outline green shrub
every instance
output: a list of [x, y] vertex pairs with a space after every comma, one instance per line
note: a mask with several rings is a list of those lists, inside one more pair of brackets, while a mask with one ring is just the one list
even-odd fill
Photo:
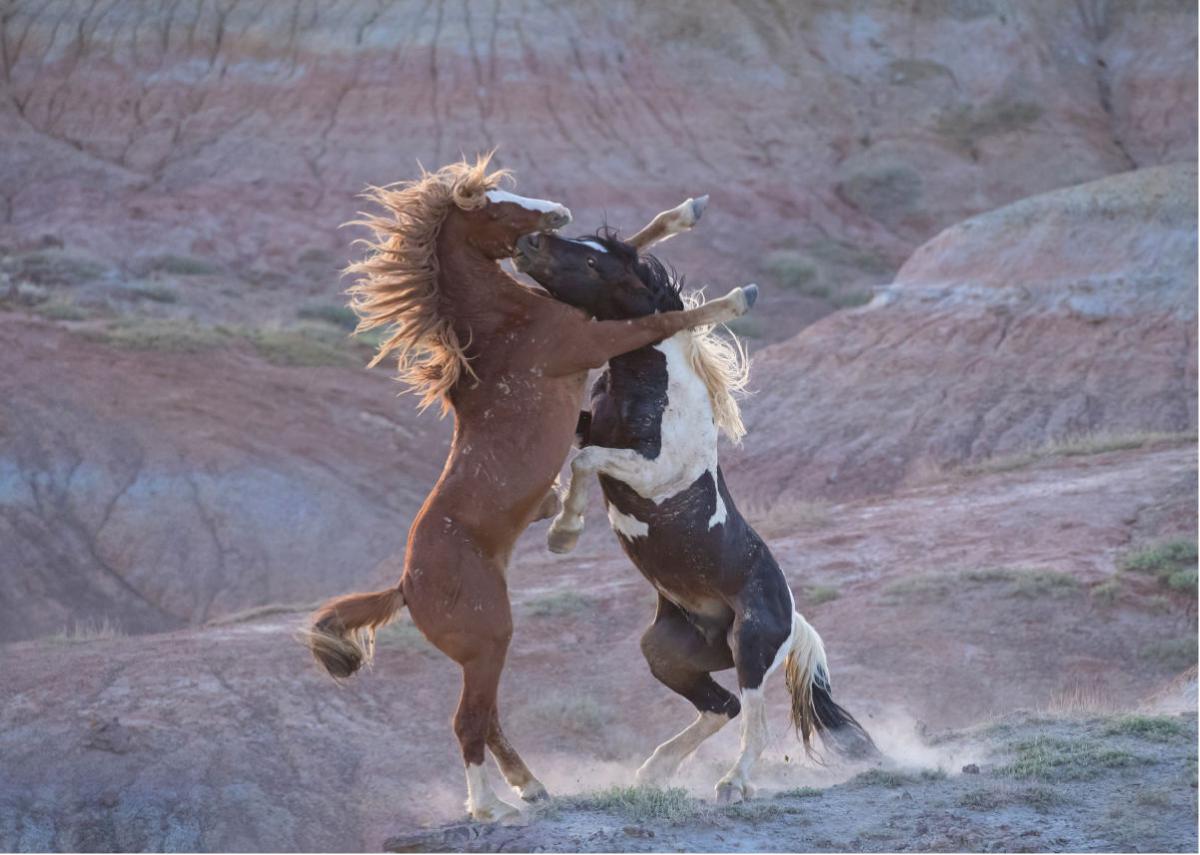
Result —
[[173, 254], [162, 254], [153, 257], [147, 262], [148, 269], [178, 276], [201, 276], [214, 275], [221, 272], [221, 268], [212, 262], [190, 256]]
[[1191, 739], [1191, 729], [1178, 719], [1164, 716], [1129, 715], [1116, 718], [1108, 722], [1103, 729], [1104, 735], [1116, 735], [1133, 736], [1144, 740], [1156, 742], [1168, 742], [1183, 738]]
[[226, 328], [201, 326], [193, 321], [131, 317], [114, 322], [105, 329], [90, 335], [112, 346], [128, 349], [174, 352], [197, 352], [228, 345], [235, 340], [233, 334]]
[[555, 617], [579, 614], [586, 612], [594, 608], [595, 603], [592, 599], [579, 594], [572, 590], [562, 590], [551, 592], [530, 600], [527, 606], [527, 610], [530, 615], [537, 617]]
[[1064, 739], [1046, 736], [1037, 737], [1010, 745], [1014, 755], [1013, 761], [996, 769], [997, 774], [1020, 778], [1033, 778], [1046, 781], [1079, 780], [1096, 777], [1108, 769], [1126, 767], [1153, 762], [1123, 750], [1107, 747], [1100, 743], [1082, 739]]
[[671, 824], [694, 819], [709, 811], [707, 807], [691, 797], [681, 788], [662, 789], [647, 787], [613, 787], [593, 794], [570, 797], [560, 800], [562, 806], [578, 810], [614, 813], [628, 821], [639, 822], [655, 822]]
[[357, 324], [359, 318], [350, 307], [345, 305], [323, 304], [301, 307], [297, 313], [298, 317], [304, 320], [320, 321], [351, 332]]

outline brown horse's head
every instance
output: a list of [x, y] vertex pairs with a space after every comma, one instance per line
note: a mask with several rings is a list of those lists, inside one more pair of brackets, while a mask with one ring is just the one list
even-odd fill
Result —
[[466, 241], [489, 259], [501, 259], [512, 256], [517, 239], [526, 234], [552, 231], [569, 223], [572, 219], [569, 210], [560, 204], [516, 195], [501, 189], [477, 190], [471, 194], [454, 193], [456, 206], [446, 217], [458, 220]]
[[391, 355], [397, 359], [399, 379], [420, 395], [422, 407], [440, 402], [444, 414], [449, 406], [449, 392], [471, 368], [450, 319], [440, 313], [438, 245], [441, 237], [453, 245], [466, 247], [494, 261], [510, 256], [517, 240], [522, 234], [555, 229], [570, 222], [570, 211], [558, 204], [520, 197], [498, 188], [508, 174], [505, 170], [489, 170], [490, 154], [469, 162], [454, 163], [409, 182], [369, 189], [365, 195], [383, 210], [352, 222], [370, 229], [372, 237], [359, 242], [367, 249], [366, 256], [346, 269], [357, 278], [349, 290], [351, 304], [359, 317], [358, 332], [380, 328], [386, 331], [371, 366]]
[[631, 319], [661, 311], [676, 311], [684, 308], [677, 281], [657, 258], [649, 255], [639, 255], [635, 247], [621, 241], [610, 230], [578, 239], [568, 239], [548, 234], [534, 234], [523, 236], [517, 241], [514, 261], [518, 269], [533, 278], [556, 299], [582, 309], [599, 320]]

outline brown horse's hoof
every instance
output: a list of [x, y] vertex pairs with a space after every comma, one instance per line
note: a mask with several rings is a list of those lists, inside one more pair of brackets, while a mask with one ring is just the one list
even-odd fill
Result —
[[520, 796], [525, 802], [532, 803], [546, 802], [550, 798], [548, 793], [544, 786], [540, 782], [536, 780], [520, 789]]
[[731, 782], [722, 782], [717, 785], [716, 790], [717, 803], [721, 805], [732, 805], [745, 801], [745, 796], [742, 787]]

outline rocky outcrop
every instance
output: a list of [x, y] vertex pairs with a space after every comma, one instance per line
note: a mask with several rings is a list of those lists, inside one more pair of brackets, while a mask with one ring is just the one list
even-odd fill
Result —
[[1140, 170], [1024, 200], [951, 227], [920, 248], [867, 307], [831, 316], [763, 352], [754, 369], [759, 394], [748, 408], [752, 431], [731, 472], [741, 484], [768, 496], [790, 491], [812, 495], [855, 495], [891, 489], [922, 468], [956, 465], [1084, 434], [1196, 429], [1196, 168], [1191, 164]]
[[567, 201], [583, 229], [607, 221], [628, 228], [687, 195], [711, 193], [713, 204], [703, 240], [675, 241], [668, 254], [698, 284], [758, 280], [773, 288], [773, 309], [745, 326], [765, 339], [784, 338], [837, 302], [855, 300], [870, 285], [882, 284], [915, 247], [954, 222], [1030, 195], [1132, 168], [1192, 157], [1196, 143], [1196, 6], [1187, 2], [1010, 4], [985, 0], [877, 3], [866, 9], [836, 4], [586, 2], [564, 5], [434, 2], [303, 4], [99, 0], [80, 4], [13, 3], [0, 18], [4, 65], [0, 109], [0, 242], [19, 247], [47, 236], [134, 267], [153, 256], [180, 254], [252, 279], [299, 269], [318, 252], [345, 259], [347, 238], [336, 226], [353, 216], [361, 187], [411, 176], [418, 159], [427, 165], [495, 146], [528, 192]]

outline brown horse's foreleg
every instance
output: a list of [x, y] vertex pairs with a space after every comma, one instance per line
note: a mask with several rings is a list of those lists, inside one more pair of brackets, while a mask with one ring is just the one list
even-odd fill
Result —
[[675, 235], [691, 229], [701, 217], [707, 205], [709, 196], [705, 195], [696, 199], [690, 198], [675, 208], [658, 213], [650, 223], [626, 241], [640, 251], [646, 249]]
[[473, 659], [463, 664], [463, 689], [453, 723], [465, 763], [468, 794], [466, 808], [472, 819], [481, 822], [509, 821], [520, 817], [519, 809], [498, 797], [487, 780], [484, 763], [485, 751], [496, 705], [498, 685], [504, 657], [502, 651], [499, 656], [485, 655]]
[[527, 802], [545, 801], [549, 796], [544, 786], [530, 771], [517, 752], [508, 741], [502, 730], [499, 719], [498, 709], [494, 707], [487, 739], [487, 746], [491, 751], [499, 769], [510, 786]]
[[602, 367], [611, 358], [668, 338], [682, 330], [724, 323], [744, 314], [753, 306], [757, 298], [757, 285], [750, 284], [742, 288], [735, 288], [725, 296], [692, 309], [654, 314], [630, 320], [590, 321], [568, 325], [562, 332], [562, 337], [549, 358], [545, 373], [560, 376]]

